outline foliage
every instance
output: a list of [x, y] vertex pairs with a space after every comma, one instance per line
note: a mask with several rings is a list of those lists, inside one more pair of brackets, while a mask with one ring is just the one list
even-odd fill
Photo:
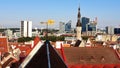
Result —
[[0, 32], [3, 32], [7, 29], [0, 29]]
[[[49, 40], [54, 42], [57, 41], [64, 41], [65, 37], [64, 39], [64, 36], [57, 36], [59, 37], [55, 36], [51, 36], [45, 37], [47, 36], [43, 37], [40, 37], [41, 40]], [[18, 38], [18, 42], [25, 42], [33, 40], [35, 37], [20, 37], [22, 38]]]
[[82, 39], [87, 41], [88, 40], [88, 36], [82, 36]]
[[18, 38], [18, 42], [25, 42], [30, 41], [34, 39], [34, 37], [20, 37], [22, 38]]
[[49, 37], [44, 36], [46, 37], [41, 37], [41, 40], [46, 40], [47, 39], [54, 42], [57, 41], [64, 41], [64, 37], [62, 36], [57, 36], [59, 37], [55, 36], [47, 36]]

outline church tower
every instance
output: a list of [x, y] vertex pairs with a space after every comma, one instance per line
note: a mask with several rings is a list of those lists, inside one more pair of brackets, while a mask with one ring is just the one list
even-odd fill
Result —
[[77, 16], [78, 20], [77, 18], [76, 30], [76, 34], [77, 40], [82, 40], [81, 35], [82, 26], [80, 18], [81, 18], [80, 10], [80, 6], [78, 9], [78, 18]]

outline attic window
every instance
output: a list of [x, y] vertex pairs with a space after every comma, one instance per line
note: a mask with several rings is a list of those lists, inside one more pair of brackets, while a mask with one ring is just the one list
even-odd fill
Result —
[[80, 56], [80, 61], [83, 61], [84, 59], [84, 57], [82, 56]]
[[95, 61], [95, 57], [93, 56], [91, 56], [90, 59], [93, 63]]
[[101, 61], [105, 61], [105, 60], [104, 56], [101, 56]]
[[27, 51], [22, 51], [24, 53]]
[[22, 55], [26, 56], [26, 51], [22, 51]]

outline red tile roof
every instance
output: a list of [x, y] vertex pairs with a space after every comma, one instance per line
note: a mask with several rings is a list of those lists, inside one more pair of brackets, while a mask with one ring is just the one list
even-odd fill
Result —
[[83, 47], [84, 48], [76, 47], [71, 47], [67, 48], [64, 48], [64, 53], [66, 58], [67, 64], [116, 64], [120, 63], [120, 61], [114, 50], [112, 48], [108, 48], [104, 47], [106, 48], [100, 47], [91, 48]]
[[0, 37], [0, 52], [5, 53], [3, 52], [8, 52], [8, 41], [6, 37]]
[[85, 65], [81, 64], [77, 64], [75, 65], [69, 65], [68, 68], [120, 68], [120, 64], [94, 64], [96, 65], [88, 64], [83, 64]]
[[[35, 53], [33, 57], [31, 58], [33, 59], [28, 59], [31, 61], [29, 62], [28, 63], [25, 67], [26, 68], [47, 68], [50, 66], [48, 64], [50, 60], [50, 64], [51, 68], [67, 68], [66, 64], [65, 64], [61, 58], [57, 53], [50, 43], [49, 41], [46, 41], [37, 52], [38, 53]], [[48, 50], [47, 49], [49, 48], [49, 60], [48, 57]], [[48, 45], [48, 48], [47, 47]]]
[[9, 44], [17, 47], [15, 48], [19, 48], [21, 51], [20, 57], [26, 57], [37, 44], [40, 40], [40, 39], [37, 35], [34, 40], [34, 44], [33, 44], [35, 46], [31, 47], [32, 45], [32, 44], [25, 44], [21, 43], [23, 44], [19, 43], [11, 43]]
[[34, 40], [34, 46], [37, 45], [40, 40], [40, 39], [37, 35]]

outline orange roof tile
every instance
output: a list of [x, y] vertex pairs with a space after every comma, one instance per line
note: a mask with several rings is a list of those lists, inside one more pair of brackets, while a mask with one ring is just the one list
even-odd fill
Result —
[[7, 38], [5, 37], [0, 37], [0, 52], [8, 52], [8, 45]]
[[85, 65], [81, 64], [76, 64], [72, 65], [68, 65], [68, 68], [120, 68], [120, 64], [115, 65], [117, 64], [94, 64], [96, 65], [90, 64], [83, 64]]
[[[107, 48], [101, 47], [90, 48], [84, 47], [83, 48], [77, 47], [68, 47], [64, 48], [64, 53], [67, 60], [66, 60], [68, 64], [115, 64], [120, 63], [120, 61], [117, 56], [115, 52], [112, 48], [109, 48], [105, 47]], [[101, 59], [104, 58], [104, 60]], [[112, 58], [114, 59], [111, 59]]]
[[38, 44], [37, 43], [41, 40], [40, 39], [37, 35], [34, 40], [34, 46]]

